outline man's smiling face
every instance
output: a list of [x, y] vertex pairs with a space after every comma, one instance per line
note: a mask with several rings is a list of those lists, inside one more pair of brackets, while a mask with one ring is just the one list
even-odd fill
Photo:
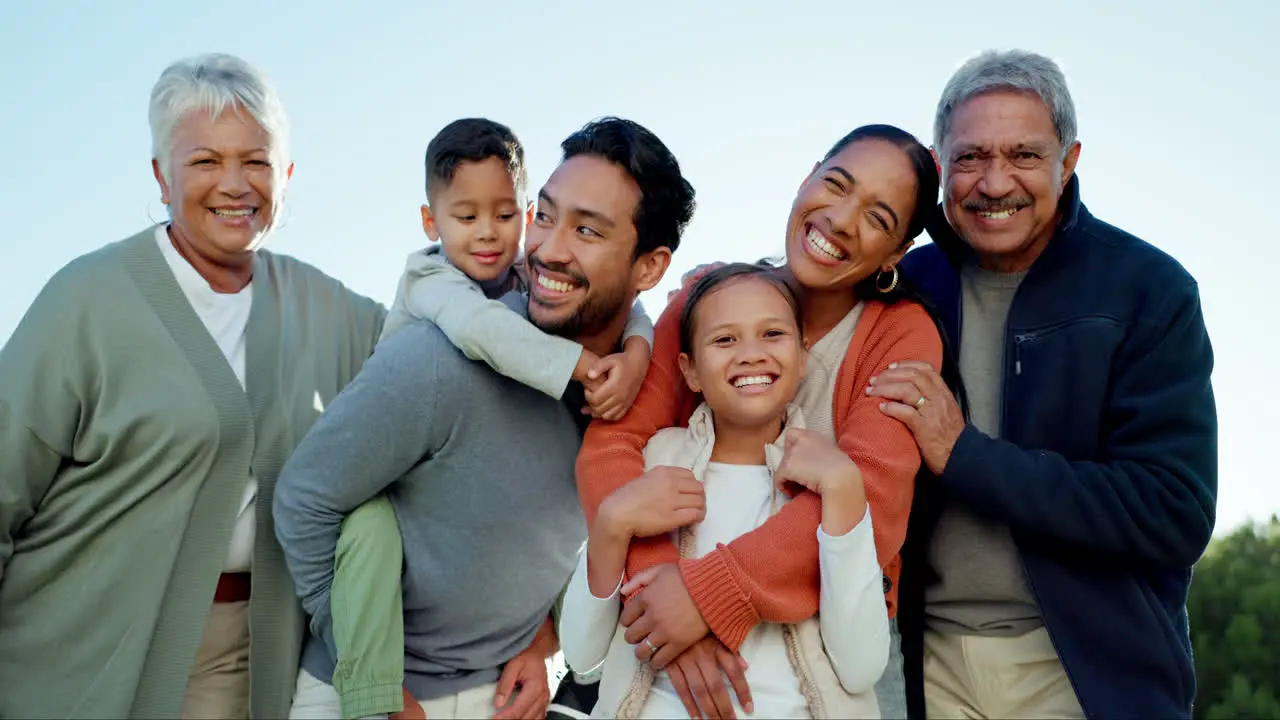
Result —
[[631, 307], [638, 285], [633, 275], [637, 238], [634, 218], [642, 195], [635, 181], [619, 166], [594, 155], [577, 155], [561, 163], [539, 193], [533, 221], [527, 232], [526, 250], [530, 281], [529, 315], [532, 322], [544, 331], [570, 338], [601, 332]]
[[1078, 142], [1063, 151], [1049, 108], [1035, 94], [1013, 91], [993, 91], [969, 99], [955, 109], [940, 154], [943, 177], [945, 213], [952, 226], [982, 258], [983, 265], [1004, 272], [1023, 270], [1031, 265], [1051, 239], [1058, 222], [1058, 202], [1073, 173], [1081, 149]]

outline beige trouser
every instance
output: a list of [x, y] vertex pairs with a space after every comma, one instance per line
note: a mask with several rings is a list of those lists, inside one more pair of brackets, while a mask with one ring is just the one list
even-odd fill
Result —
[[[497, 687], [496, 682], [465, 690], [457, 694], [418, 702], [429, 720], [444, 720], [489, 718], [499, 711], [493, 706]], [[292, 707], [289, 716], [290, 720], [342, 720], [341, 701], [336, 689], [302, 669], [299, 674]], [[508, 703], [514, 702], [517, 691]]]
[[182, 720], [245, 720], [249, 719], [250, 699], [249, 651], [249, 601], [213, 604], [189, 679], [180, 714]]
[[926, 631], [924, 641], [924, 681], [927, 717], [931, 720], [947, 718], [985, 719], [990, 718], [1084, 718], [1083, 712], [1045, 628], [1041, 628], [1016, 637], [994, 637], [948, 634]]

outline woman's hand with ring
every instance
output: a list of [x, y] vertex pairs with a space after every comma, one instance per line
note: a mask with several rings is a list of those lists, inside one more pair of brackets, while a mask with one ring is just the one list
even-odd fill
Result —
[[650, 651], [649, 657], [651, 658], [658, 653], [660, 648], [653, 644], [649, 637], [646, 637], [643, 641], [649, 649]]

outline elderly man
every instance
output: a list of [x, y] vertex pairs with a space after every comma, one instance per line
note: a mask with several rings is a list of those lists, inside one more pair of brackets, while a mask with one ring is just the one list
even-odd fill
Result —
[[938, 477], [919, 486], [905, 561], [901, 623], [913, 717], [1190, 717], [1195, 685], [1185, 603], [1194, 564], [1211, 538], [1216, 498], [1216, 415], [1210, 380], [1213, 359], [1194, 279], [1173, 259], [1149, 244], [1092, 216], [1081, 202], [1075, 110], [1060, 68], [1040, 55], [1014, 51], [982, 54], [960, 67], [945, 88], [935, 115], [935, 142], [944, 188], [943, 211], [929, 231], [935, 243], [908, 254], [903, 270], [937, 306], [954, 342], [967, 398], [962, 407], [935, 372], [910, 362], [881, 375], [868, 391], [885, 399], [882, 409], [912, 429], [928, 469]]
[[[574, 465], [586, 420], [583, 386], [572, 384], [561, 402], [468, 359], [433, 324], [422, 322], [405, 327], [383, 343], [357, 378], [329, 407], [282, 472], [276, 495], [276, 530], [305, 609], [313, 618], [291, 717], [339, 718], [342, 707], [332, 684], [336, 650], [328, 623], [335, 554], [344, 517], [385, 489], [396, 512], [403, 541], [404, 681], [428, 717], [543, 717], [550, 699], [545, 661], [557, 648], [550, 612], [575, 563], [587, 533], [574, 482]], [[636, 295], [660, 282], [693, 211], [694, 193], [670, 151], [648, 130], [630, 121], [610, 118], [591, 123], [563, 142], [564, 159], [539, 192], [537, 212], [528, 232], [527, 253], [531, 280], [528, 298], [513, 292], [503, 300], [544, 331], [574, 340], [601, 356], [618, 349]]]

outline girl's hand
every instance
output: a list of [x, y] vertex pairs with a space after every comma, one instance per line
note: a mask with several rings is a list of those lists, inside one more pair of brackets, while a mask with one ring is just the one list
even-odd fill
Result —
[[597, 522], [603, 522], [611, 534], [628, 538], [655, 536], [701, 521], [705, 518], [706, 505], [704, 488], [688, 469], [664, 466], [654, 468], [610, 494], [601, 505]]
[[659, 466], [611, 493], [601, 505], [589, 534], [587, 546], [587, 581], [592, 594], [599, 599], [609, 597], [623, 576], [628, 549], [632, 538], [658, 535], [701, 521], [705, 516], [705, 495], [702, 486], [687, 469]]
[[794, 483], [820, 495], [833, 491], [845, 490], [855, 484], [860, 487], [862, 483], [861, 472], [849, 457], [833, 442], [821, 434], [811, 430], [789, 429], [785, 437], [783, 459], [774, 476], [775, 484], [781, 488], [787, 483]]
[[781, 488], [788, 483], [796, 484], [822, 496], [822, 530], [830, 536], [840, 536], [849, 532], [866, 513], [867, 505], [861, 473], [857, 466], [836, 444], [819, 433], [810, 430], [790, 429], [784, 441], [784, 457], [774, 476], [775, 484]]

